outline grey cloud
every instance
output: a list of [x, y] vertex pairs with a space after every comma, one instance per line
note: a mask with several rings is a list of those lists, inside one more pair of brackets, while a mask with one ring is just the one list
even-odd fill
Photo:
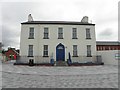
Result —
[[108, 28], [104, 30], [100, 33], [99, 32], [99, 36], [104, 36], [102, 37], [106, 36], [105, 37], [113, 35], [112, 29]]
[[[50, 3], [46, 3], [42, 1], [40, 2], [39, 3], [37, 2], [38, 3], [34, 2], [36, 3], [30, 2], [17, 2], [3, 3], [2, 8], [2, 39], [5, 49], [8, 46], [19, 46], [20, 42], [20, 32], [21, 28], [20, 23], [24, 21], [27, 21], [27, 16], [30, 12], [33, 16], [33, 19], [41, 20], [44, 19], [44, 20], [46, 19], [47, 20], [51, 18], [51, 17], [54, 18], [58, 18], [56, 17], [59, 11], [56, 14], [52, 7], [50, 10], [50, 7], [47, 6], [48, 5], [51, 6], [52, 4], [51, 2], [51, 5], [48, 4]], [[45, 3], [46, 5], [47, 7], [45, 7]], [[60, 14], [59, 14], [59, 15], [63, 16]], [[55, 10], [57, 11], [56, 8]]]
[[113, 30], [109, 28], [108, 28], [104, 30], [101, 30], [103, 31], [99, 33], [97, 37], [97, 40], [105, 40], [109, 41], [114, 40], [116, 39], [117, 41], [116, 35], [117, 37], [117, 34], [113, 32]]
[[21, 28], [20, 23], [23, 21], [27, 20], [27, 16], [28, 14], [33, 12], [35, 4], [31, 3], [27, 3], [23, 2], [24, 3], [4, 3], [2, 7], [2, 41], [4, 45], [4, 48], [7, 48], [8, 46], [15, 47], [19, 48], [20, 40], [20, 32]]
[[[69, 0], [71, 1], [65, 0], [52, 0], [48, 1], [44, 0], [39, 0], [39, 2], [19, 2], [3, 3], [2, 8], [2, 23], [3, 29], [2, 27], [3, 35], [3, 41], [6, 47], [9, 46], [13, 45], [14, 46], [19, 46], [20, 40], [20, 32], [21, 28], [20, 23], [24, 21], [27, 21], [27, 17], [29, 13], [31, 13], [33, 17], [34, 20], [71, 20], [76, 21], [76, 20], [80, 21], [84, 15], [88, 15], [90, 17], [94, 17], [90, 19], [94, 20], [92, 21], [96, 20], [95, 24], [99, 26], [97, 30], [96, 28], [96, 32], [98, 29], [98, 37], [102, 40], [107, 38], [105, 37], [112, 36], [108, 38], [108, 39], [112, 37], [113, 35], [113, 31], [116, 27], [112, 26], [113, 27], [113, 30], [112, 29], [107, 29], [102, 32], [101, 33], [99, 29], [103, 28], [103, 29], [107, 27], [107, 26], [109, 22], [109, 25], [113, 24], [113, 22], [117, 24], [116, 19], [114, 14], [110, 14], [115, 12], [114, 11], [113, 9], [112, 12], [110, 7], [113, 7], [111, 3], [106, 4], [103, 0], [103, 3], [102, 1], [92, 0], [92, 2], [88, 2], [87, 0]], [[104, 2], [104, 8], [103, 6], [101, 10], [101, 7]], [[106, 0], [107, 2], [111, 2], [110, 0]], [[103, 9], [106, 8], [106, 10]], [[101, 26], [99, 25], [102, 24]], [[107, 5], [107, 9], [106, 7]]]
[[12, 46], [16, 47], [17, 46], [18, 48], [20, 34], [20, 31], [16, 31], [16, 29], [10, 29], [8, 25], [8, 27], [6, 26], [1, 27], [3, 28], [2, 35], [2, 40], [5, 48], [9, 47], [7, 46], [11, 46], [14, 47]]
[[20, 22], [26, 20], [26, 18], [28, 14], [33, 12], [35, 10], [34, 6], [35, 8], [36, 3], [31, 3], [22, 2], [18, 3], [4, 3], [2, 7], [2, 19], [3, 17], [2, 21], [5, 22], [3, 21], [17, 22], [15, 21]]

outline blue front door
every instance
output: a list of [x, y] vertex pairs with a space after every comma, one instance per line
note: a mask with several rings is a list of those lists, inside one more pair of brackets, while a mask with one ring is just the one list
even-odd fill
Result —
[[61, 42], [58, 46], [57, 44], [56, 51], [56, 61], [65, 61], [65, 48], [63, 44], [62, 46]]

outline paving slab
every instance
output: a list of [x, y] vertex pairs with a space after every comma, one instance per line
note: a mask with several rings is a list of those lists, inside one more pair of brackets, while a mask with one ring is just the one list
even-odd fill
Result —
[[71, 67], [57, 67], [35, 66], [32, 67], [28, 66], [23, 66], [8, 64], [2, 64], [2, 69], [0, 72], [1, 74], [2, 72], [2, 88], [118, 88], [118, 66], [105, 65], [101, 66], [91, 66]]

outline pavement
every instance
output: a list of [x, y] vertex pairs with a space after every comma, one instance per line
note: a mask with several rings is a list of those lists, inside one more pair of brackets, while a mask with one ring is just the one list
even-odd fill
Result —
[[24, 66], [14, 65], [10, 63], [5, 63], [7, 64], [2, 64], [2, 68], [0, 71], [2, 74], [2, 83], [1, 87], [4, 88], [118, 88], [118, 66], [107, 65], [99, 66], [76, 66], [78, 67], [73, 66], [69, 67], [65, 67], [45, 66], [34, 66], [32, 67], [28, 66]]

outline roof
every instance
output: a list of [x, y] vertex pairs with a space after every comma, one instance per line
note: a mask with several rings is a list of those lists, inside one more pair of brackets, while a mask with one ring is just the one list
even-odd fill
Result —
[[68, 21], [26, 21], [28, 22], [24, 22], [20, 24], [56, 24], [69, 25], [93, 25], [94, 26], [96, 24], [82, 22], [78, 22]]
[[96, 41], [96, 45], [120, 45], [120, 42], [116, 41]]
[[4, 52], [9, 52], [7, 51], [11, 50], [18, 55], [20, 54], [14, 49], [16, 48], [8, 48], [8, 50]]

